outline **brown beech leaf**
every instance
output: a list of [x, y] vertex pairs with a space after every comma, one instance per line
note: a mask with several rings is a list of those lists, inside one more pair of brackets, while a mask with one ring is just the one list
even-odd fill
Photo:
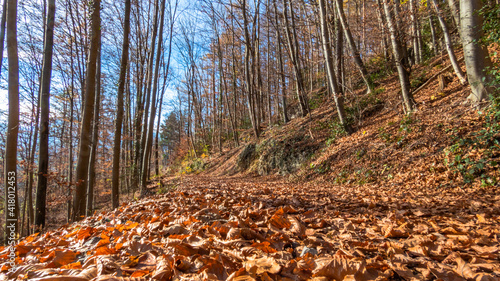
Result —
[[201, 273], [208, 275], [215, 276], [217, 281], [218, 280], [224, 280], [228, 277], [227, 276], [223, 263], [222, 265], [218, 260], [211, 258], [210, 258], [206, 260], [202, 263], [204, 264], [202, 268], [200, 268], [198, 272]]
[[251, 259], [244, 263], [244, 266], [247, 271], [258, 275], [267, 272], [267, 273], [276, 274], [281, 270], [281, 267], [274, 259], [270, 257], [261, 257], [263, 258], [255, 259]]
[[160, 256], [157, 260], [157, 262], [155, 270], [153, 274], [152, 275], [152, 279], [159, 280], [170, 280], [170, 279], [173, 275], [174, 270], [173, 266], [174, 260], [171, 256]]
[[302, 236], [305, 234], [306, 228], [296, 217], [292, 216], [290, 216], [291, 223], [292, 225], [290, 231], [294, 234], [298, 236]]
[[120, 266], [116, 263], [114, 258], [111, 257], [113, 256], [98, 256], [100, 257], [96, 260], [97, 268], [97, 275], [100, 275], [99, 276], [113, 273], [117, 273], [121, 276], [121, 271]]
[[407, 230], [404, 226], [396, 228], [393, 227], [393, 225], [388, 225], [384, 230], [384, 237], [389, 238], [405, 238], [409, 236], [409, 234]]
[[275, 253], [278, 251], [270, 246], [270, 242], [266, 241], [265, 241], [261, 243], [255, 243], [250, 246], [253, 247], [262, 251], [265, 253]]
[[331, 279], [338, 280], [342, 280], [348, 275], [353, 275], [357, 273], [361, 273], [365, 266], [364, 262], [353, 261], [343, 257], [335, 256], [332, 258], [320, 258], [315, 260], [317, 266], [313, 273], [313, 277], [319, 276], [323, 276]]
[[407, 268], [404, 264], [398, 263], [391, 263], [390, 265], [392, 270], [398, 275], [405, 280], [410, 281], [415, 281], [419, 279], [414, 275], [413, 271]]
[[129, 276], [134, 277], [142, 277], [150, 273], [150, 271], [148, 270], [137, 270], [135, 271]]
[[464, 281], [467, 280], [452, 270], [444, 267], [444, 266], [439, 267], [439, 266], [428, 264], [428, 268], [432, 274], [438, 278], [443, 280], [454, 281]]
[[[74, 262], [78, 253], [68, 250], [56, 250], [52, 252], [50, 256], [53, 256], [53, 259], [48, 259], [50, 260], [47, 266], [48, 267], [52, 267], [54, 268], [63, 266]], [[41, 261], [43, 262], [42, 258]]]
[[312, 272], [316, 267], [316, 263], [314, 259], [315, 258], [310, 257], [306, 255], [306, 256], [297, 262], [297, 269], [308, 272]]
[[193, 263], [186, 258], [185, 257], [181, 257], [177, 259], [176, 259], [174, 263], [174, 267], [178, 270], [185, 272], [192, 271], [190, 270], [194, 267]]
[[275, 214], [270, 218], [269, 223], [274, 227], [280, 229], [286, 229], [290, 228], [291, 224], [291, 223], [286, 217], [282, 215]]
[[111, 248], [107, 246], [103, 246], [98, 248], [95, 250], [95, 255], [98, 256], [103, 255], [107, 255], [116, 254], [117, 252], [118, 251], [114, 248]]

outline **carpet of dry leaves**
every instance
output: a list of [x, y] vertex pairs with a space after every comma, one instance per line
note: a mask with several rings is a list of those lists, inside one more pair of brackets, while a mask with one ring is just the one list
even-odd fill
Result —
[[22, 240], [16, 247], [17, 264], [12, 274], [4, 262], [7, 258], [8, 248], [0, 248], [1, 280], [109, 280], [413, 280], [500, 280], [500, 197], [494, 189], [417, 189], [401, 186], [364, 186], [345, 188], [323, 184], [292, 184], [273, 177], [219, 178], [198, 176], [178, 179], [168, 193], [124, 204], [118, 209], [89, 217], [80, 222]]

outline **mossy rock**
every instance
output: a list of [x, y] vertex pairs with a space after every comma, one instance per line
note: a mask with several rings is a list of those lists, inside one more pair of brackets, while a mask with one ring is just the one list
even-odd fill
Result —
[[256, 157], [256, 145], [254, 144], [248, 144], [239, 155], [238, 158], [237, 164], [239, 168], [243, 171], [248, 169]]
[[282, 141], [275, 141], [273, 140], [261, 143], [257, 146], [258, 158], [257, 164], [252, 166], [252, 170], [256, 171], [259, 175], [267, 175], [276, 172], [282, 175], [290, 174], [298, 170], [315, 152], [318, 148], [307, 141], [305, 136], [295, 136]]

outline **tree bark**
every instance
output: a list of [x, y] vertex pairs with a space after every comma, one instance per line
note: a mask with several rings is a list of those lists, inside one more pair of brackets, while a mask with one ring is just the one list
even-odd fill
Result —
[[458, 64], [455, 54], [452, 41], [451, 42], [451, 37], [445, 20], [444, 19], [442, 15], [442, 13], [436, 1], [437, 0], [432, 0], [433, 5], [436, 11], [437, 16], [443, 31], [443, 34], [447, 51], [452, 65], [455, 72], [461, 84], [464, 85], [466, 84], [466, 79], [463, 72]]
[[[0, 24], [0, 66], [4, 65], [3, 64], [3, 56], [4, 50], [5, 34], [6, 26], [7, 6], [7, 0], [4, 0], [3, 3], [2, 10], [2, 14]], [[0, 78], [1, 76], [1, 66], [0, 68]]]
[[433, 16], [431, 15], [429, 15], [429, 22], [431, 34], [432, 42], [432, 47], [434, 55], [435, 56], [437, 56], [438, 52], [438, 48], [437, 39], [436, 33], [434, 25]]
[[492, 63], [486, 47], [479, 42], [483, 35], [482, 27], [483, 23], [483, 19], [478, 12], [482, 7], [482, 2], [473, 0], [460, 0], [460, 18], [462, 42], [464, 52], [464, 56], [469, 84], [471, 88], [471, 93], [468, 98], [470, 100], [476, 103], [488, 98], [488, 94], [493, 93], [493, 86], [488, 84], [492, 81], [492, 77], [487, 73], [487, 69], [492, 67]]
[[459, 34], [460, 32], [460, 15], [459, 8], [457, 5], [456, 0], [447, 0], [447, 3], [451, 11], [451, 13], [453, 17], [453, 19], [457, 28], [459, 28]]
[[5, 184], [5, 202], [4, 204], [6, 220], [5, 237], [12, 237], [11, 234], [14, 235], [13, 240], [8, 239], [11, 241], [15, 240], [19, 231], [18, 227], [19, 207], [17, 197], [17, 151], [19, 124], [19, 65], [17, 35], [17, 0], [8, 0], [7, 9], [7, 46], [8, 64], [9, 68], [8, 73], [8, 87], [9, 111], [8, 116], [7, 135], [5, 151], [5, 172], [4, 176]]
[[79, 152], [76, 170], [76, 183], [75, 194], [73, 200], [73, 211], [72, 218], [74, 222], [81, 219], [85, 216], [86, 206], [86, 195], [90, 156], [90, 148], [91, 142], [90, 138], [91, 132], [91, 124], [93, 113], [93, 109], [95, 101], [95, 87], [96, 79], [97, 57], [100, 43], [99, 40], [100, 18], [100, 0], [94, 0], [91, 13], [91, 37], [86, 76], [84, 105], [83, 110], [83, 115], [81, 123], [80, 137]]
[[45, 35], [43, 65], [40, 92], [40, 106], [41, 110], [39, 154], [37, 194], [36, 199], [36, 204], [35, 225], [39, 230], [43, 229], [45, 225], [46, 207], [47, 179], [48, 175], [49, 149], [48, 143], [49, 141], [49, 123], [50, 101], [50, 92], [52, 68], [53, 45], [54, 39], [54, 31], [55, 13], [56, 7], [55, 0], [48, 0], [48, 10]]
[[[92, 215], [94, 208], [94, 189], [96, 178], [95, 164], [97, 157], [97, 151], [99, 139], [100, 106], [101, 96], [101, 50], [99, 49], [97, 64], [95, 99], [93, 118], [92, 138], [91, 145], [91, 152], [89, 162], [89, 170], [88, 179], [86, 211], [86, 215], [88, 216]], [[99, 39], [100, 41], [100, 34]]]
[[112, 184], [112, 207], [116, 209], [119, 205], [120, 160], [122, 127], [123, 117], [123, 99], [125, 87], [125, 83], [128, 61], [129, 45], [130, 23], [131, 0], [125, 0], [124, 36], [122, 47], [122, 52], [117, 97], [117, 109], [115, 125], [115, 130], [113, 152]]

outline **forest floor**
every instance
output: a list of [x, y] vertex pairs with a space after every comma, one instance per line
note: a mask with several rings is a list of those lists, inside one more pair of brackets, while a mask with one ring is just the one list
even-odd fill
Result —
[[[356, 98], [359, 106], [349, 105], [356, 131], [353, 135], [336, 134], [331, 121], [335, 115], [328, 97], [324, 97], [309, 117], [292, 119], [288, 125], [266, 127], [258, 144], [252, 140], [248, 131], [241, 134], [243, 146], [230, 148], [208, 158], [205, 170], [197, 175], [166, 176], [152, 183], [151, 190], [156, 194], [140, 200], [129, 200], [116, 210], [105, 210], [82, 221], [24, 238], [16, 247], [16, 265], [9, 273], [8, 248], [0, 248], [0, 280], [221, 280], [500, 280], [500, 195], [498, 191], [499, 170], [491, 165], [481, 168], [484, 176], [467, 183], [467, 175], [449, 164], [457, 154], [449, 149], [454, 146], [471, 164], [484, 158], [485, 150], [468, 145], [456, 146], [458, 142], [472, 139], [485, 125], [485, 118], [465, 102], [468, 91], [449, 71], [444, 73], [448, 82], [445, 88], [438, 90], [438, 79], [414, 96], [419, 110], [409, 116], [403, 114], [398, 91], [399, 85], [395, 74], [380, 80], [377, 93]], [[442, 56], [412, 71], [412, 81], [415, 89], [447, 65], [446, 57]], [[241, 154], [252, 142], [262, 150], [245, 170], [237, 165]], [[279, 158], [264, 158], [265, 153], [291, 158], [293, 172], [274, 164]], [[98, 197], [101, 201], [109, 198], [109, 192]]]
[[[291, 183], [275, 176], [259, 177], [224, 177], [186, 176], [163, 179], [168, 192], [143, 199], [137, 202], [125, 203], [118, 209], [87, 218], [82, 222], [50, 231], [40, 236], [30, 236], [17, 245], [18, 263], [13, 274], [8, 274], [8, 267], [4, 264], [2, 268], [2, 279], [37, 280], [276, 280], [500, 280], [500, 254], [500, 195], [493, 189], [447, 189], [380, 186], [376, 188], [366, 185], [351, 189], [344, 189], [337, 185], [308, 183]], [[8, 252], [4, 247], [0, 257], [5, 259]]]

